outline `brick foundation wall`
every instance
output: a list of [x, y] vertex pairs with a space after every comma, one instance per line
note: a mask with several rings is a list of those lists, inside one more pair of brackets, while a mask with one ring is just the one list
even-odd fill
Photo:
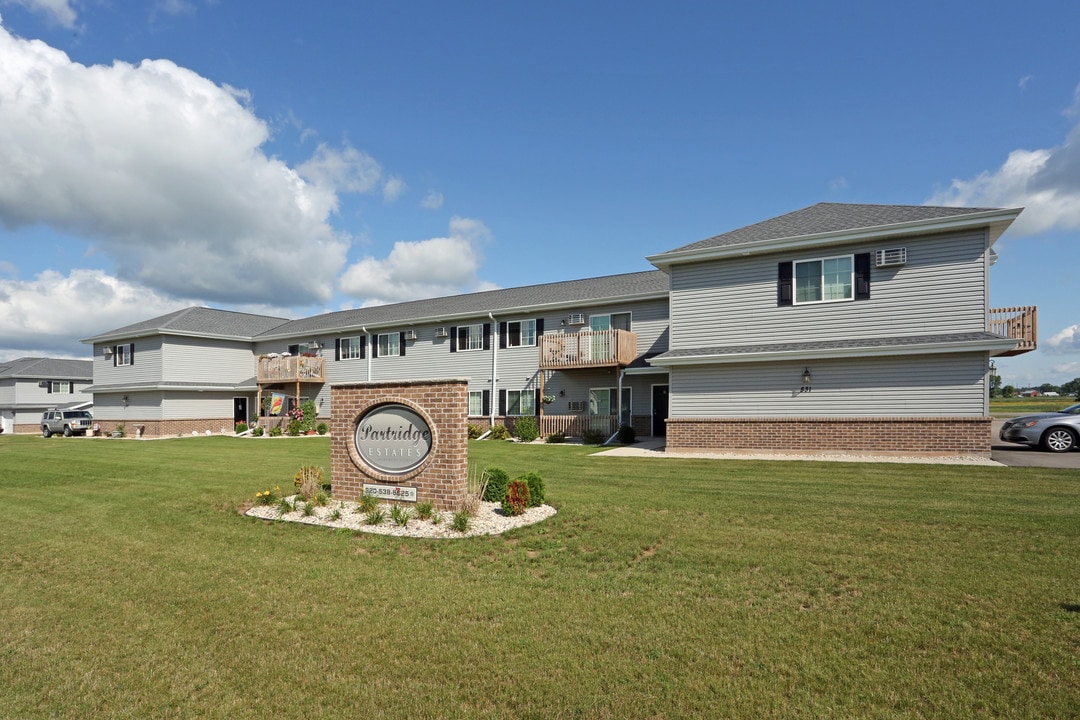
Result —
[[[364, 483], [416, 487], [418, 502], [429, 502], [441, 510], [458, 510], [466, 497], [468, 478], [468, 450], [467, 437], [468, 381], [464, 379], [357, 383], [331, 386], [331, 398], [333, 413], [330, 421], [331, 439], [331, 473], [334, 498], [354, 501], [362, 495]], [[386, 475], [364, 463], [354, 447], [354, 436], [359, 419], [370, 407], [385, 403], [396, 403], [408, 406], [427, 419], [432, 435], [431, 450], [421, 467], [401, 475]]]
[[881, 418], [680, 418], [667, 420], [667, 449], [672, 450], [746, 450], [901, 452], [990, 455], [992, 417], [892, 417]]

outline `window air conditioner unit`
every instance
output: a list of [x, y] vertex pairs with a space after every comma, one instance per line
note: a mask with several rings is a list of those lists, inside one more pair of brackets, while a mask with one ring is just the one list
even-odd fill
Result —
[[448, 337], [448, 332], [446, 327], [435, 327], [435, 337]]
[[585, 401], [569, 401], [568, 408], [570, 412], [585, 412]]
[[416, 331], [412, 329], [404, 331], [404, 338], [407, 340], [416, 340], [417, 336]]
[[573, 325], [585, 325], [585, 318], [584, 314], [580, 313], [574, 313], [569, 315], [568, 324]]
[[904, 265], [907, 260], [906, 248], [893, 248], [895, 249], [880, 250], [876, 251], [876, 267], [882, 267]]

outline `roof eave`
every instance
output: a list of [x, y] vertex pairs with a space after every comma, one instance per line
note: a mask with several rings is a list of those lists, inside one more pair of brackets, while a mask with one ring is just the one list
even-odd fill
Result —
[[653, 366], [666, 367], [697, 365], [734, 364], [748, 362], [824, 359], [833, 359], [934, 354], [945, 352], [976, 352], [985, 351], [993, 354], [1015, 348], [1017, 340], [1008, 338], [989, 340], [923, 343], [904, 346], [886, 346], [842, 348], [830, 348], [702, 355], [666, 358], [662, 355], [648, 360]]
[[960, 216], [919, 220], [872, 227], [812, 234], [685, 251], [675, 251], [646, 256], [647, 260], [659, 269], [666, 271], [674, 265], [811, 247], [854, 243], [866, 240], [961, 230], [965, 228], [987, 226], [990, 231], [990, 246], [998, 239], [1018, 216], [1023, 208], [1008, 208], [982, 211]]

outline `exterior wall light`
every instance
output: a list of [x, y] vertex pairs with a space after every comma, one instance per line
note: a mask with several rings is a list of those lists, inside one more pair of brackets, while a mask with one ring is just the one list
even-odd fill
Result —
[[809, 385], [812, 379], [811, 374], [808, 368], [805, 368], [802, 375], [802, 383], [805, 385]]

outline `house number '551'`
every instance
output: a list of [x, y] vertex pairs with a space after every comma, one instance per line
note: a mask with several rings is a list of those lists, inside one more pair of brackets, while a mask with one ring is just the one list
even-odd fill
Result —
[[808, 393], [812, 390], [811, 386], [805, 385], [807, 386], [801, 386], [799, 390], [800, 393]]

